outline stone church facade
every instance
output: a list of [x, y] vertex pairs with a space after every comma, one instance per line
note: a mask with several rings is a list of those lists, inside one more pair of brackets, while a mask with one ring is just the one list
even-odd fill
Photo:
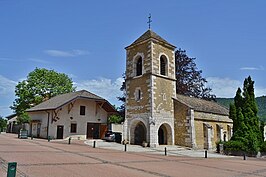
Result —
[[[152, 148], [162, 144], [172, 145], [177, 144], [197, 148], [204, 148], [211, 149], [216, 137], [213, 132], [215, 128], [213, 124], [221, 126], [221, 123], [227, 124], [221, 127], [225, 127], [233, 122], [228, 117], [228, 110], [213, 102], [209, 105], [216, 104], [216, 109], [223, 109], [220, 112], [210, 111], [212, 108], [204, 112], [203, 110], [197, 109], [181, 100], [176, 94], [175, 63], [175, 53], [174, 51], [176, 47], [169, 43], [151, 30], [148, 30], [139, 38], [126, 48], [126, 118], [124, 124], [124, 132], [123, 136], [125, 140], [132, 144], [137, 144], [141, 145], [144, 142], [148, 143]], [[229, 132], [224, 132], [225, 128], [220, 128], [219, 138], [224, 134]], [[210, 120], [206, 119], [206, 114], [210, 114]], [[205, 130], [203, 126], [211, 128]], [[198, 113], [203, 115], [197, 117]], [[220, 116], [224, 117], [221, 120]], [[200, 137], [201, 132], [203, 137]], [[200, 139], [203, 139], [203, 144]], [[204, 135], [206, 140], [204, 142]]]

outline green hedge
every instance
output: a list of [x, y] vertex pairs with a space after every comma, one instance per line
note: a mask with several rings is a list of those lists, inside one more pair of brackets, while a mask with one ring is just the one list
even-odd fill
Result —
[[244, 143], [239, 141], [231, 141], [233, 140], [226, 142], [224, 144], [224, 150], [229, 151], [245, 151], [246, 149]]
[[262, 152], [266, 152], [266, 141], [261, 144], [260, 147], [256, 148], [256, 146], [249, 144], [244, 140], [244, 141], [231, 140], [229, 141], [224, 143], [224, 150], [226, 154], [230, 154], [234, 152], [244, 152], [250, 154], [257, 154], [258, 151]]

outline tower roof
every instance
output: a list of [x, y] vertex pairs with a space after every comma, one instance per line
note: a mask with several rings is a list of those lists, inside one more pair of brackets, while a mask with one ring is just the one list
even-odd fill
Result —
[[150, 29], [147, 30], [147, 31], [136, 40], [130, 45], [126, 47], [126, 49], [132, 46], [142, 42], [150, 39], [154, 39], [172, 48], [176, 48], [176, 47], [168, 42], [157, 34]]

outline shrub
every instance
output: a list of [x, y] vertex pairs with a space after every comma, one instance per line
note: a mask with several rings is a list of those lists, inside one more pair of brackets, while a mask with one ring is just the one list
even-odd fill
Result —
[[245, 144], [243, 142], [239, 141], [235, 141], [231, 140], [232, 141], [225, 142], [224, 145], [224, 150], [228, 152], [237, 151], [246, 151]]
[[260, 151], [262, 152], [266, 152], [266, 141], [264, 141], [261, 146]]

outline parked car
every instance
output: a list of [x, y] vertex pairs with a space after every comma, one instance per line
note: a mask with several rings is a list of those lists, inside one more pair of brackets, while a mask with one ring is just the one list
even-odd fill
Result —
[[107, 131], [105, 134], [104, 139], [103, 137], [104, 140], [114, 142], [115, 140], [115, 133], [111, 132], [112, 131]]
[[103, 139], [107, 141], [121, 143], [122, 138], [122, 134], [118, 132], [107, 131]]

